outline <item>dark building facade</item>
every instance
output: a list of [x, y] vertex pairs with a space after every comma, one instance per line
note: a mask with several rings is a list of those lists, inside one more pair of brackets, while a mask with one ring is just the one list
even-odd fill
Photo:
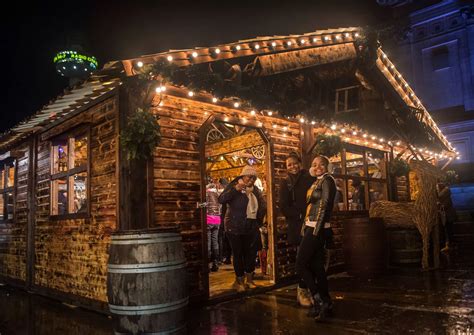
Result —
[[403, 72], [405, 77], [418, 94], [423, 103], [433, 116], [448, 139], [460, 154], [460, 158], [452, 162], [450, 167], [458, 172], [461, 184], [453, 188], [453, 196], [458, 207], [465, 207], [474, 208], [474, 150], [474, 1], [462, 1], [444, 0], [421, 8], [409, 11], [405, 18], [409, 24], [401, 41], [393, 51], [393, 58], [398, 60], [398, 66]]

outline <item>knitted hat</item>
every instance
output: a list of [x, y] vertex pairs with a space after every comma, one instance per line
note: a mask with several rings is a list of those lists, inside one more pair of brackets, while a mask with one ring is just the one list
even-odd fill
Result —
[[243, 176], [248, 175], [257, 177], [257, 172], [255, 168], [251, 166], [248, 165], [243, 168], [241, 174], [239, 175]]

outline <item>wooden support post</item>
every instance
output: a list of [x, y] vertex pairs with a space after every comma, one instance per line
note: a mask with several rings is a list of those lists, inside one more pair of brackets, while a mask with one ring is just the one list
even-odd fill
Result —
[[36, 165], [37, 155], [37, 137], [34, 135], [29, 145], [28, 168], [28, 184], [27, 188], [28, 200], [28, 210], [27, 233], [27, 252], [26, 286], [29, 290], [34, 283], [35, 271], [35, 230], [36, 222], [35, 218], [36, 212], [36, 171], [37, 163]]

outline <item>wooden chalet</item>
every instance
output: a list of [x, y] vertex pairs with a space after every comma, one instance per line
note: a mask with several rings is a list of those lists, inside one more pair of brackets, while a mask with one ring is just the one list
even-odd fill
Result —
[[[345, 261], [343, 250], [344, 225], [347, 220], [367, 217], [370, 204], [379, 199], [409, 201], [407, 178], [392, 179], [388, 173], [388, 162], [396, 156], [446, 162], [455, 156], [454, 151], [411, 88], [370, 34], [356, 27], [315, 31], [300, 35], [262, 37], [210, 47], [172, 51], [109, 63], [84, 82], [68, 89], [32, 116], [0, 136], [0, 280], [47, 295], [99, 308], [105, 308], [108, 249], [111, 233], [118, 230], [178, 227], [182, 236], [187, 266], [190, 297], [195, 302], [210, 299], [205, 210], [198, 205], [205, 201], [205, 188], [208, 178], [234, 178], [245, 164], [256, 165], [268, 206], [268, 286], [281, 283], [295, 276], [295, 248], [286, 244], [286, 223], [278, 209], [278, 185], [285, 176], [285, 159], [292, 150], [300, 152], [308, 166], [316, 138], [320, 134], [340, 136], [344, 149], [331, 159], [343, 197], [338, 205], [333, 224], [338, 248], [330, 259], [333, 271], [343, 270]], [[257, 81], [284, 101], [311, 97], [311, 106], [294, 104], [293, 114], [284, 113], [277, 107], [260, 109], [239, 96], [216, 97], [210, 91], [200, 90], [160, 79], [159, 73], [144, 85], [138, 85], [136, 80], [146, 66], [164, 61], [182, 69], [205, 69], [223, 73], [225, 80]], [[159, 123], [162, 137], [152, 160], [143, 164], [129, 164], [121, 148], [119, 135], [127, 123], [127, 116], [145, 101]], [[357, 202], [353, 199], [356, 181], [364, 186]]]

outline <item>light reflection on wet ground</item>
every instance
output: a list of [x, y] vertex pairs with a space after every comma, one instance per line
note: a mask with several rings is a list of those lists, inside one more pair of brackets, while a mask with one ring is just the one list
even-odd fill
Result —
[[[422, 272], [418, 269], [393, 270], [388, 274], [374, 278], [357, 278], [349, 276], [339, 276], [330, 280], [331, 293], [335, 300], [334, 317], [324, 324], [317, 324], [306, 316], [306, 310], [297, 306], [295, 298], [297, 289], [293, 286], [254, 296], [190, 310], [188, 326], [189, 334], [231, 335], [236, 334], [424, 334], [453, 334], [474, 335], [474, 257], [470, 257], [470, 261], [463, 262], [462, 267], [454, 267], [450, 270]], [[9, 288], [0, 286], [0, 334], [41, 334], [72, 334], [113, 334], [112, 323], [107, 316], [77, 308], [73, 309], [54, 301]]]

